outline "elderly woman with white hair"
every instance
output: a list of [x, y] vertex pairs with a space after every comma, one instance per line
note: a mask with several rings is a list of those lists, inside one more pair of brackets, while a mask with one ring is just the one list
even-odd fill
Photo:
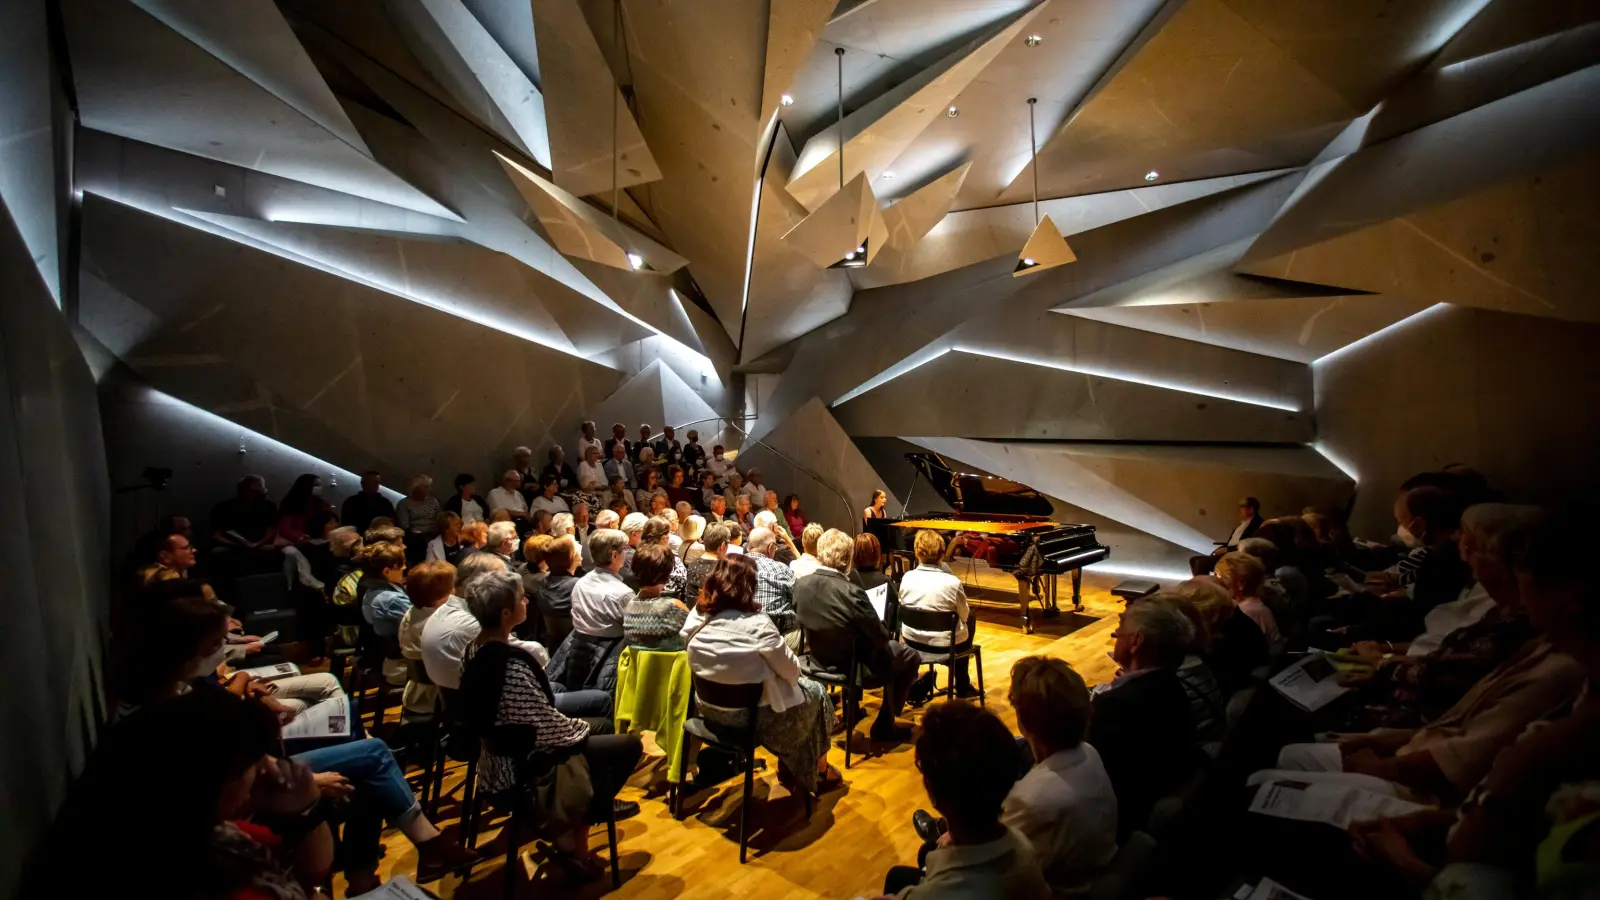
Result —
[[408, 563], [420, 562], [425, 558], [428, 543], [440, 532], [439, 518], [442, 508], [437, 498], [431, 495], [432, 477], [421, 473], [412, 479], [408, 495], [396, 505], [396, 525], [405, 532], [404, 544]]
[[487, 540], [484, 550], [502, 559], [512, 569], [517, 566], [516, 556], [518, 548], [519, 538], [516, 525], [512, 522], [503, 521], [489, 524]]
[[[572, 824], [564, 834], [552, 835], [557, 863], [578, 877], [588, 880], [603, 872], [603, 864], [588, 851], [588, 822], [606, 819], [608, 811], [622, 819], [637, 814], [639, 804], [615, 798], [643, 754], [639, 736], [613, 734], [606, 720], [569, 718], [556, 708], [557, 689], [537, 660], [512, 641], [513, 630], [527, 617], [528, 602], [516, 577], [508, 572], [480, 576], [464, 589], [466, 604], [481, 628], [475, 644], [465, 661], [460, 690], [460, 716], [478, 734], [521, 735], [520, 752], [579, 753], [584, 757], [593, 794], [587, 808], [568, 809], [562, 820]], [[498, 748], [486, 744], [477, 764], [480, 796], [507, 798], [523, 780], [519, 770], [523, 761], [506, 751], [504, 740]]]
[[691, 514], [683, 520], [677, 532], [679, 542], [675, 550], [682, 559], [689, 561], [697, 558], [700, 551], [704, 549], [699, 541], [707, 526], [706, 520], [699, 515]]

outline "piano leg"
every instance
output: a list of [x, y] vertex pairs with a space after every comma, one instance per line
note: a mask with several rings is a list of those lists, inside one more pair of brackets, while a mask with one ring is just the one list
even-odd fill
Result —
[[1082, 568], [1074, 568], [1072, 571], [1072, 598], [1074, 606], [1074, 611], [1080, 612], [1084, 609], [1081, 599]]
[[1041, 598], [1042, 611], [1045, 618], [1052, 619], [1059, 617], [1059, 609], [1057, 601], [1058, 581], [1058, 576], [1051, 572], [1047, 577], [1045, 597]]
[[1033, 634], [1030, 607], [1033, 596], [1031, 582], [1021, 578], [1016, 578], [1016, 586], [1020, 609], [1024, 624], [1025, 634]]

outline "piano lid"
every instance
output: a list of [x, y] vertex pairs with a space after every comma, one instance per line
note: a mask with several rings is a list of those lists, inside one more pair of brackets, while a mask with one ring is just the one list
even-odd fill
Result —
[[1048, 499], [1030, 487], [1004, 478], [978, 475], [957, 470], [936, 453], [926, 452], [905, 453], [907, 459], [920, 475], [926, 478], [952, 508], [965, 515], [1012, 515], [1050, 517], [1054, 508]]

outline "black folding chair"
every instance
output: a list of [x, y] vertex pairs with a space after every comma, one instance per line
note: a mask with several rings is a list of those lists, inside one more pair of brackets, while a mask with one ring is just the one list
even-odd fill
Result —
[[857, 654], [857, 648], [853, 643], [847, 669], [843, 672], [824, 666], [806, 653], [808, 637], [802, 628], [800, 663], [807, 675], [826, 686], [840, 689], [845, 741], [845, 754], [846, 770], [850, 769], [852, 764], [851, 737], [860, 715], [860, 700], [865, 689], [862, 671]]
[[[747, 725], [742, 731], [711, 726], [698, 716], [685, 720], [684, 731], [702, 742], [742, 757], [744, 768], [743, 796], [740, 811], [740, 863], [747, 861], [748, 829], [748, 814], [752, 796], [754, 779], [757, 721], [763, 690], [762, 683], [740, 684], [726, 684], [710, 681], [695, 675], [692, 680], [696, 701], [727, 709], [746, 710]], [[678, 783], [683, 785], [688, 754], [686, 746], [678, 756]], [[680, 787], [673, 812], [674, 818], [681, 818], [683, 791]], [[807, 821], [812, 815], [812, 793], [804, 792], [804, 799]]]
[[956, 637], [960, 622], [959, 616], [955, 611], [943, 612], [918, 609], [902, 605], [900, 612], [900, 626], [902, 630], [907, 627], [924, 632], [948, 631], [950, 645], [943, 647], [932, 646], [907, 639], [902, 634], [900, 640], [920, 654], [921, 664], [935, 668], [943, 664], [951, 672], [946, 691], [946, 699], [954, 699], [955, 689], [954, 669], [957, 663], [969, 658], [975, 659], [980, 705], [986, 706], [986, 695], [981, 657], [981, 647], [970, 640], [966, 647], [957, 647]]

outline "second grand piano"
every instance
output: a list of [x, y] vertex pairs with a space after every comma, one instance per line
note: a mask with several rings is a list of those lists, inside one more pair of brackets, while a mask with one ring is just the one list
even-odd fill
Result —
[[1057, 575], [1071, 573], [1073, 608], [1081, 609], [1081, 567], [1109, 558], [1110, 550], [1096, 541], [1095, 526], [1052, 522], [1053, 507], [1048, 499], [1028, 486], [1002, 478], [959, 472], [936, 453], [905, 454], [920, 480], [926, 480], [955, 512], [935, 512], [898, 519], [867, 519], [866, 527], [893, 557], [914, 562], [911, 546], [916, 532], [923, 529], [945, 532], [948, 541], [962, 540], [961, 554], [982, 559], [989, 567], [1017, 574], [1019, 600], [1026, 630], [1032, 632], [1030, 602], [1036, 593], [1046, 617], [1058, 616]]

